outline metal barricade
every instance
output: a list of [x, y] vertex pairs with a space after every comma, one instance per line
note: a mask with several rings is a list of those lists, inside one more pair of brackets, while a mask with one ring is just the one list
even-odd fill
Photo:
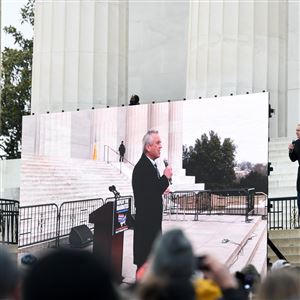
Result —
[[59, 241], [61, 237], [69, 235], [71, 229], [76, 226], [83, 225], [87, 225], [91, 229], [93, 229], [93, 224], [89, 223], [89, 214], [96, 210], [104, 204], [103, 198], [96, 198], [98, 199], [93, 199], [73, 201], [65, 202], [61, 204], [59, 211], [58, 217], [57, 236], [57, 245], [59, 245]]
[[0, 243], [11, 244], [18, 244], [18, 226], [19, 206], [19, 201], [6, 199], [0, 199]]
[[249, 215], [256, 215], [255, 189], [242, 189], [220, 190], [185, 191], [176, 191], [164, 196], [164, 214], [168, 216], [170, 221], [172, 215], [175, 215], [175, 220], [178, 220], [180, 215], [182, 220], [186, 220], [185, 216], [193, 214], [195, 221], [199, 219], [199, 215], [207, 214], [208, 215], [245, 215], [246, 222], [250, 221]]
[[19, 226], [20, 230], [19, 235], [19, 247], [27, 246], [42, 242], [48, 241], [55, 240], [57, 236], [57, 229], [58, 209], [57, 205], [53, 203], [49, 204], [32, 206], [28, 206], [20, 207], [20, 211]]
[[186, 215], [194, 215], [195, 213], [196, 201], [196, 195], [195, 191], [174, 191], [176, 192], [171, 192], [164, 196], [164, 206], [163, 210], [165, 215], [167, 215], [169, 220], [171, 220], [173, 215], [175, 216], [175, 220], [179, 220], [179, 216], [181, 220], [185, 220], [186, 219]]
[[298, 228], [300, 224], [299, 219], [299, 214], [297, 206], [297, 196], [293, 197], [287, 197], [273, 198], [269, 198], [269, 203], [268, 208], [269, 206], [268, 219], [268, 230], [277, 229], [291, 229]]

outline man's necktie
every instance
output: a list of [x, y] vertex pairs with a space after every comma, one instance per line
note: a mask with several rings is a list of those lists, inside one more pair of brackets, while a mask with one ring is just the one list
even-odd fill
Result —
[[160, 174], [156, 164], [154, 164], [154, 168], [155, 168], [157, 173], [157, 177], [160, 178]]

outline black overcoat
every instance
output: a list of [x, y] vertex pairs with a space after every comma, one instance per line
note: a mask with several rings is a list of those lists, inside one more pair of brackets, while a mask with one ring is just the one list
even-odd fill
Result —
[[147, 259], [152, 247], [154, 239], [161, 233], [162, 213], [162, 206], [163, 204], [162, 195], [169, 185], [169, 181], [165, 175], [159, 177], [155, 168], [149, 159], [143, 154], [133, 170], [132, 181], [136, 211], [134, 231], [133, 252], [134, 250], [134, 264], [141, 266]]
[[298, 160], [298, 167], [297, 184], [297, 191], [300, 192], [300, 139], [297, 139], [294, 143], [293, 141], [294, 147], [293, 151], [290, 151], [289, 154], [290, 160], [294, 162], [294, 161]]

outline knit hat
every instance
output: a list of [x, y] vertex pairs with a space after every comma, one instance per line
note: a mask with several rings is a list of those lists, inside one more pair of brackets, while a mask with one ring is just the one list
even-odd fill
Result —
[[284, 268], [292, 266], [290, 264], [290, 263], [283, 259], [278, 259], [280, 260], [277, 260], [272, 264], [271, 271], [273, 271]]
[[260, 281], [261, 280], [260, 275], [257, 270], [255, 266], [251, 264], [249, 264], [245, 266], [240, 272], [238, 270], [235, 274], [242, 289], [244, 289], [248, 294], [251, 290], [251, 292], [256, 292], [256, 288]]
[[152, 264], [153, 272], [157, 275], [164, 275], [175, 278], [189, 279], [193, 273], [195, 269], [195, 260], [191, 244], [184, 234], [180, 229], [174, 229], [167, 232], [158, 239], [157, 239], [155, 243], [152, 251], [153, 261], [153, 266]]

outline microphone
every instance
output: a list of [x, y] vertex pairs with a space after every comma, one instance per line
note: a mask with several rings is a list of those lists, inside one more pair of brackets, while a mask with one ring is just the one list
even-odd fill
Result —
[[117, 191], [115, 186], [113, 185], [111, 186], [109, 186], [109, 191], [113, 193], [115, 197], [120, 197], [120, 193]]
[[[169, 161], [165, 158], [163, 161], [166, 168], [169, 164], [168, 163], [168, 162]], [[172, 184], [172, 178], [170, 178], [169, 181], [170, 184]]]
[[[292, 143], [295, 147], [296, 141], [296, 140], [292, 140]], [[292, 153], [294, 149], [289, 149], [289, 152]]]

